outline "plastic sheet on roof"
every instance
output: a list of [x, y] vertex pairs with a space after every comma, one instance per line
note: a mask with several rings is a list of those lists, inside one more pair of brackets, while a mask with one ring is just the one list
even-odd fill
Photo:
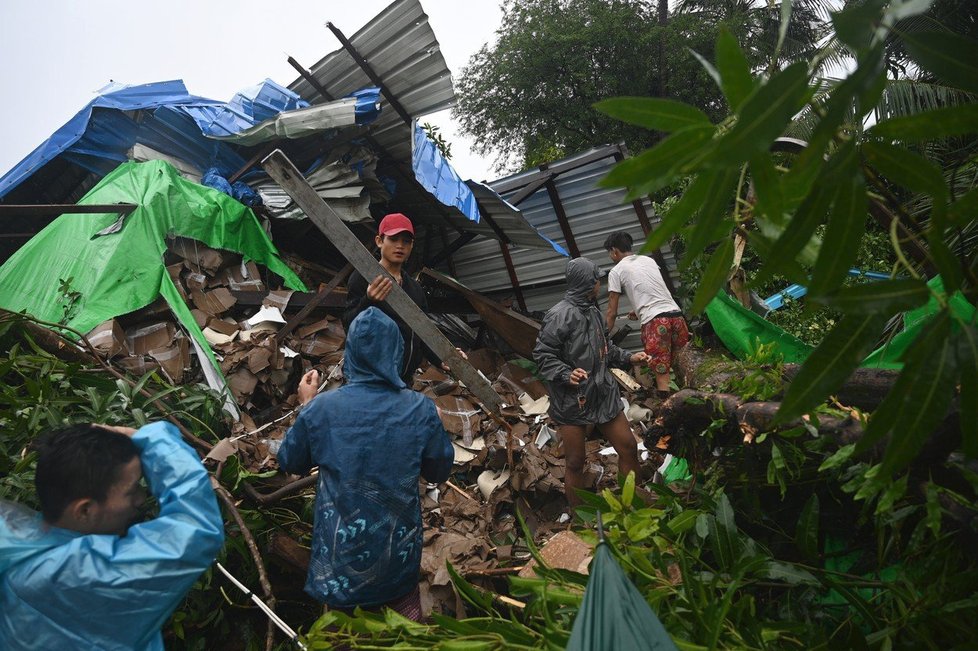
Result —
[[[59, 217], [29, 241], [0, 267], [0, 305], [13, 312], [24, 311], [42, 320], [62, 323], [84, 334], [106, 320], [141, 309], [163, 296], [186, 331], [196, 340], [217, 368], [211, 349], [162, 263], [168, 234], [196, 239], [211, 247], [236, 252], [260, 264], [282, 277], [287, 287], [306, 292], [304, 284], [282, 260], [252, 211], [227, 195], [183, 179], [175, 168], [162, 161], [122, 164], [88, 193], [78, 204], [136, 203], [138, 207], [126, 217], [119, 233], [93, 237], [118, 219], [118, 214], [70, 214]], [[76, 302], [67, 297], [77, 291]]]
[[[291, 91], [268, 81], [235, 97], [231, 104], [190, 95], [182, 81], [176, 80], [133, 86], [109, 85], [98, 96], [22, 161], [0, 179], [0, 199], [52, 160], [61, 156], [91, 172], [104, 176], [127, 159], [127, 152], [138, 143], [193, 165], [201, 172], [215, 166], [224, 174], [231, 174], [242, 166], [246, 160], [234, 149], [213, 139], [233, 137], [262, 123], [264, 117], [277, 107], [299, 109], [308, 104]], [[349, 124], [369, 122], [377, 117], [379, 90], [365, 89], [352, 101], [353, 111], [344, 113]], [[273, 128], [264, 130], [265, 137], [277, 137], [281, 134]], [[133, 115], [134, 111], [150, 111], [149, 115]], [[262, 141], [258, 137], [240, 145]], [[309, 133], [308, 124], [299, 135]], [[327, 127], [341, 125], [336, 121]], [[352, 100], [340, 100], [349, 105]]]
[[472, 222], [480, 223], [480, 213], [471, 189], [464, 183], [442, 154], [433, 141], [429, 139], [424, 129], [415, 125], [412, 167], [417, 180], [444, 205], [455, 207]]

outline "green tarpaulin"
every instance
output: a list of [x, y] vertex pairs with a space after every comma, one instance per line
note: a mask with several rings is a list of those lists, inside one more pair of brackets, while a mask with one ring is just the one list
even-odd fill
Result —
[[590, 575], [581, 606], [575, 620], [567, 651], [597, 651], [625, 649], [637, 651], [678, 651], [666, 630], [643, 597], [625, 575], [605, 542], [599, 542], [590, 569]]
[[195, 239], [211, 247], [236, 252], [263, 265], [283, 278], [285, 284], [292, 289], [306, 291], [302, 282], [282, 260], [251, 210], [232, 198], [216, 190], [185, 180], [170, 164], [160, 161], [121, 164], [77, 203], [82, 204], [132, 203], [138, 206], [124, 221], [118, 233], [95, 236], [118, 220], [118, 214], [68, 214], [60, 216], [24, 245], [0, 269], [0, 306], [14, 312], [24, 311], [44, 321], [61, 322], [70, 307], [64, 324], [85, 334], [103, 321], [146, 307], [162, 295], [180, 322], [216, 365], [210, 348], [162, 263], [168, 234]]
[[[721, 291], [707, 307], [706, 312], [717, 335], [723, 343], [736, 357], [743, 359], [755, 349], [758, 343], [765, 344], [774, 343], [777, 350], [783, 354], [785, 363], [803, 363], [813, 348], [745, 307]], [[887, 343], [871, 353], [862, 363], [863, 368], [902, 369], [900, 358], [927, 322], [939, 309], [938, 300], [932, 295], [926, 305], [903, 314], [903, 328]], [[946, 299], [953, 314], [962, 320], [969, 321], [974, 318], [975, 309], [959, 291]], [[935, 277], [927, 283], [932, 291], [939, 295], [946, 295], [940, 277]]]

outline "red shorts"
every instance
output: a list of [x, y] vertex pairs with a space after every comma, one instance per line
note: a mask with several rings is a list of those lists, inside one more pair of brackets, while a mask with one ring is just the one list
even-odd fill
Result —
[[669, 373], [673, 356], [688, 343], [690, 338], [685, 319], [681, 316], [673, 317], [658, 317], [654, 318], [642, 326], [641, 336], [646, 354], [650, 357], [648, 367], [656, 374], [664, 374]]

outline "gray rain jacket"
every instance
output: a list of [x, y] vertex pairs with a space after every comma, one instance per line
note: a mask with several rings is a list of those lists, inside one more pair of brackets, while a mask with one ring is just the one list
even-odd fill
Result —
[[[631, 353], [616, 346], [607, 339], [601, 314], [590, 294], [599, 276], [598, 266], [586, 258], [577, 258], [568, 262], [566, 273], [568, 287], [564, 298], [546, 313], [533, 353], [539, 372], [547, 383], [550, 395], [550, 416], [557, 424], [584, 425], [594, 423], [601, 424], [613, 420], [622, 410], [620, 395], [616, 381], [609, 371], [609, 366], [628, 368]], [[569, 384], [570, 373], [575, 368], [581, 368], [588, 372], [588, 378], [576, 386]]]

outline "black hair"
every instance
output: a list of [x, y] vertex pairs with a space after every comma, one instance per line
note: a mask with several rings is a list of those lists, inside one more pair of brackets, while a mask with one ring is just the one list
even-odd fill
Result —
[[603, 244], [606, 251], [610, 251], [613, 247], [622, 252], [628, 252], [632, 251], [633, 239], [626, 231], [618, 231], [608, 236]]
[[121, 468], [139, 454], [139, 450], [128, 436], [91, 424], [79, 424], [42, 433], [30, 446], [38, 452], [35, 483], [38, 498], [44, 519], [49, 522], [57, 521], [71, 502], [83, 498], [90, 498], [100, 502], [105, 501], [109, 490], [118, 480]]

